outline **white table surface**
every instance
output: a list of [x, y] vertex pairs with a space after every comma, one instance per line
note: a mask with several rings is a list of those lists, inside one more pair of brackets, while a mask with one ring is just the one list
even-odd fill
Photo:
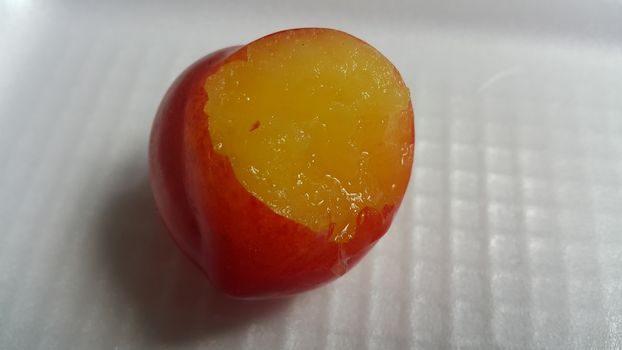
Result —
[[[166, 1], [80, 1], [0, 0], [0, 349], [529, 349], [621, 349], [622, 341], [622, 1], [521, 1], [288, 1], [244, 2]], [[372, 43], [394, 62], [413, 91], [417, 135], [414, 174], [404, 205], [390, 231], [358, 267], [334, 283], [290, 299], [259, 302], [232, 301], [219, 295], [172, 243], [159, 222], [147, 183], [147, 144], [151, 122], [162, 95], [178, 73], [197, 58], [222, 47], [244, 43], [282, 28], [324, 25], [345, 30]]]

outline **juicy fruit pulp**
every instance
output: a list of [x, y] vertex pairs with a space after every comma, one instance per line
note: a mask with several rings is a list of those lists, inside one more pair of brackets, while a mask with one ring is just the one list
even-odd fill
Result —
[[412, 121], [409, 92], [393, 65], [377, 51], [360, 40], [339, 31], [310, 29], [278, 33], [258, 40], [247, 46], [245, 57], [229, 61], [208, 78], [205, 87], [208, 99], [204, 107], [213, 146], [216, 152], [229, 158], [236, 177], [245, 189], [278, 214], [302, 224], [319, 233], [328, 232], [335, 241], [349, 241], [356, 230], [357, 217], [365, 207], [379, 211], [400, 201], [407, 185], [412, 159]]

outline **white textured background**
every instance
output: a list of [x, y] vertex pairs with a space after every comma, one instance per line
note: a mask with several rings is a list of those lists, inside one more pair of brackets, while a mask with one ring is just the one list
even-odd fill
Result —
[[[186, 1], [75, 1], [3, 0], [0, 4], [0, 349], [278, 349], [590, 349], [622, 349], [622, 1], [422, 1], [269, 1], [261, 3]], [[414, 94], [417, 133], [415, 171], [408, 196], [392, 229], [358, 268], [334, 283], [292, 299], [263, 302], [237, 302], [219, 296], [174, 245], [159, 223], [147, 184], [147, 144], [152, 118], [163, 93], [179, 72], [199, 57], [221, 47], [244, 43], [281, 28], [330, 25], [368, 40], [395, 62]]]

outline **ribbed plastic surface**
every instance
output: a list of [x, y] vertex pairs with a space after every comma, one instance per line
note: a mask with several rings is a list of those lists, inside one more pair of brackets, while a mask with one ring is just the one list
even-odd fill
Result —
[[[309, 3], [217, 4], [198, 2], [75, 2], [11, 0], [0, 6], [0, 349], [408, 349], [622, 349], [622, 71], [622, 5], [612, 1], [574, 2], [540, 7], [540, 1], [517, 2], [506, 7], [487, 0], [443, 6], [414, 2]], [[196, 59], [218, 48], [243, 43], [282, 28], [316, 25], [340, 28], [365, 39], [382, 51], [399, 69], [413, 92], [417, 135], [414, 174], [407, 197], [392, 229], [358, 267], [334, 283], [291, 299], [259, 302], [232, 301], [217, 294], [175, 246], [160, 224], [147, 183], [147, 142], [152, 119], [162, 95], [177, 74]]]

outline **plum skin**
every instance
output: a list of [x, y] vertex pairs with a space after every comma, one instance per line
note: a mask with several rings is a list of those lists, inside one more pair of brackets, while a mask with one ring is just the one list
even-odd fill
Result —
[[[265, 298], [283, 296], [309, 290], [337, 278], [353, 267], [387, 231], [401, 202], [385, 205], [382, 211], [364, 207], [357, 218], [357, 228], [353, 239], [346, 242], [336, 242], [329, 235], [315, 232], [300, 224], [277, 214], [247, 191], [237, 180], [228, 158], [215, 152], [211, 141], [204, 106], [208, 98], [204, 88], [206, 79], [222, 65], [237, 59], [245, 59], [245, 47], [236, 46], [217, 51], [199, 60], [184, 71], [170, 87], [159, 108], [153, 124], [149, 148], [150, 181], [156, 204], [169, 233], [180, 248], [205, 274], [214, 285], [230, 296], [240, 298]], [[411, 126], [414, 143], [414, 125]], [[412, 121], [412, 105], [409, 109]]]

